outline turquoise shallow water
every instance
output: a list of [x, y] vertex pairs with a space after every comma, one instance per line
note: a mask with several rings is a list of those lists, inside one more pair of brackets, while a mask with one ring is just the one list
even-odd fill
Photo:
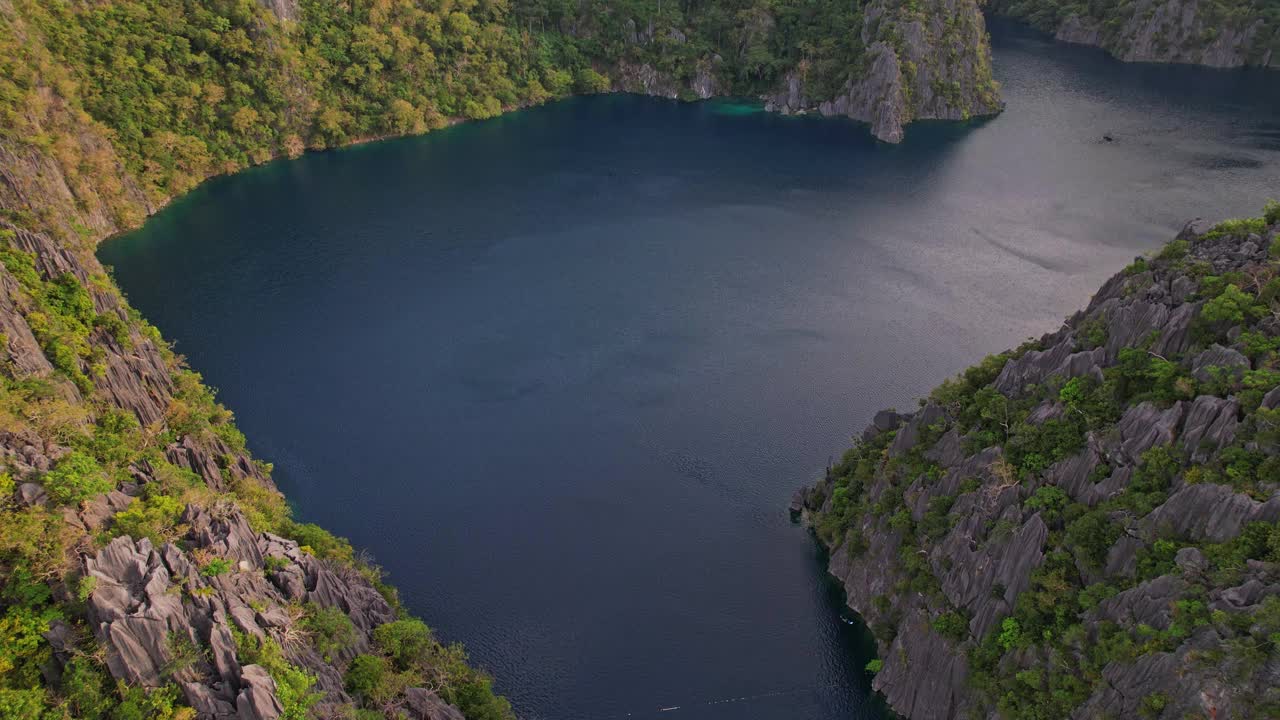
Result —
[[101, 253], [131, 299], [215, 385], [304, 518], [349, 536], [386, 566], [408, 605], [498, 676], [498, 686], [527, 718], [866, 718], [881, 716], [861, 669], [869, 656], [859, 626], [846, 623], [810, 538], [785, 517], [791, 491], [816, 477], [880, 406], [908, 407], [934, 384], [985, 354], [1057, 327], [1110, 273], [1169, 238], [1188, 217], [1250, 214], [1280, 190], [1280, 85], [1275, 74], [1122, 65], [1094, 52], [998, 24], [995, 61], [1009, 110], [988, 122], [912, 125], [902, 146], [877, 144], [854, 122], [773, 116], [734, 102], [684, 104], [630, 96], [584, 97], [434, 134], [280, 162], [206, 184]]

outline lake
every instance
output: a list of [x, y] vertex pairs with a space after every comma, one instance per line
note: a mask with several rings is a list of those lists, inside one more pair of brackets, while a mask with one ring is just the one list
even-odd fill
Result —
[[219, 391], [303, 520], [316, 522], [373, 552], [406, 602], [448, 641], [462, 641], [526, 719], [859, 719], [884, 716], [862, 669], [873, 650], [857, 620], [848, 619], [812, 538], [786, 516], [791, 493], [817, 478], [880, 407], [909, 408], [934, 385], [985, 355], [1054, 329], [1116, 270], [1173, 237], [1186, 219], [1258, 214], [1266, 197], [1280, 194], [1280, 74], [1131, 65], [1003, 23], [993, 23], [996, 68], [1008, 111], [984, 123], [912, 125], [900, 147], [877, 143], [856, 122], [775, 116], [727, 100], [692, 104], [624, 95], [577, 98], [427, 135], [278, 162], [207, 183], [100, 252], [131, 300]]

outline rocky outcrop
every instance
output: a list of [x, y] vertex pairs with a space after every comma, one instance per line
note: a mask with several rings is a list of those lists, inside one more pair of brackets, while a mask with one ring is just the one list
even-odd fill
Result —
[[[8, 397], [11, 424], [0, 430], [0, 477], [12, 482], [12, 497], [0, 499], [0, 521], [19, 513], [50, 523], [41, 542], [63, 543], [67, 565], [50, 574], [50, 591], [61, 618], [42, 635], [50, 660], [40, 670], [59, 703], [59, 681], [69, 664], [84, 656], [100, 657], [110, 681], [159, 691], [174, 687], [200, 719], [272, 720], [285, 714], [298, 715], [307, 696], [316, 717], [342, 717], [356, 706], [344, 685], [344, 669], [360, 653], [381, 653], [372, 640], [375, 629], [398, 619], [400, 614], [374, 584], [375, 575], [350, 557], [322, 559], [293, 539], [253, 530], [247, 512], [276, 513], [275, 523], [288, 516], [265, 467], [249, 456], [228, 424], [230, 416], [166, 346], [132, 314], [88, 248], [56, 236], [56, 230], [35, 231], [0, 219], [0, 249], [8, 253], [0, 270], [0, 369], [6, 383], [27, 382], [21, 395]], [[432, 691], [410, 688], [395, 700], [410, 717], [457, 720], [461, 712]], [[305, 617], [327, 609], [337, 610], [352, 630], [339, 645], [319, 650]], [[0, 188], [0, 203], [29, 201], [25, 193], [58, 186], [48, 175], [33, 179], [9, 167]], [[81, 197], [79, 221], [106, 230], [116, 226]], [[171, 521], [155, 516], [170, 511], [155, 500], [181, 494], [194, 499]], [[73, 452], [79, 459], [60, 483], [71, 483], [56, 492], [50, 480]], [[155, 529], [166, 541], [121, 532], [126, 514], [132, 527]], [[258, 658], [252, 641], [275, 642], [282, 656]], [[304, 686], [281, 688], [282, 672], [307, 680]], [[79, 483], [111, 488], [79, 498]], [[62, 173], [55, 165], [36, 164], [39, 173]], [[73, 497], [59, 507], [53, 497]]]
[[1004, 107], [990, 69], [990, 52], [984, 19], [976, 3], [966, 0], [931, 0], [921, 12], [908, 12], [887, 2], [873, 2], [864, 7], [861, 38], [866, 48], [861, 70], [852, 72], [842, 92], [831, 98], [812, 98], [806, 89], [801, 71], [788, 72], [776, 91], [765, 96], [766, 108], [787, 115], [815, 111], [825, 116], [844, 116], [870, 124], [873, 135], [886, 142], [902, 142], [905, 124], [918, 119], [962, 120], [996, 114]]
[[[791, 506], [830, 551], [828, 569], [877, 637], [882, 665], [872, 684], [898, 713], [911, 718], [1019, 716], [1020, 708], [1056, 717], [1264, 717], [1279, 699], [1280, 649], [1258, 639], [1280, 628], [1280, 550], [1280, 494], [1280, 443], [1269, 408], [1280, 407], [1280, 327], [1270, 319], [1279, 308], [1280, 261], [1265, 248], [1280, 247], [1280, 208], [1263, 220], [1188, 228], [1154, 260], [1142, 259], [1104, 284], [1086, 308], [1053, 334], [977, 366], [933, 393], [914, 414], [883, 412], [860, 434], [857, 446], [815, 486], [800, 491]], [[1236, 301], [1222, 278], [1242, 284], [1253, 304], [1234, 322], [1208, 321], [1201, 312]], [[1083, 679], [1069, 687], [1048, 679], [1065, 675]]]
[[300, 11], [298, 0], [259, 0], [261, 4], [273, 13], [279, 20], [294, 22], [300, 18]]
[[1029, 20], [1061, 41], [1100, 47], [1123, 61], [1195, 64], [1218, 68], [1233, 68], [1247, 66], [1280, 67], [1280, 26], [1255, 3], [1217, 3], [1206, 0], [1140, 0], [1136, 2], [1088, 7], [1051, 0], [1014, 1], [998, 0], [992, 4], [995, 12]]
[[[84, 561], [85, 574], [97, 580], [88, 601], [89, 617], [96, 636], [107, 649], [107, 662], [114, 676], [144, 687], [158, 687], [170, 677], [179, 679], [187, 702], [205, 717], [275, 718], [283, 709], [273, 681], [261, 666], [242, 664], [234, 637], [238, 634], [278, 640], [294, 660], [317, 675], [330, 703], [350, 702], [332, 662], [343, 658], [324, 660], [296, 642], [299, 618], [292, 609], [306, 603], [341, 609], [351, 619], [358, 636], [345, 652], [345, 661], [370, 647], [373, 628], [395, 619], [395, 612], [366, 579], [339, 566], [327, 564], [302, 551], [296, 542], [251, 531], [243, 515], [230, 508], [213, 511], [188, 506], [184, 520], [190, 528], [180, 546], [172, 542], [156, 548], [149, 540], [119, 537]], [[229, 561], [228, 570], [215, 573], [199, 563], [199, 556]], [[208, 647], [209, 654], [191, 653], [191, 647]]]
[[[887, 142], [902, 142], [906, 124], [919, 119], [963, 120], [995, 114], [1002, 110], [998, 87], [992, 77], [989, 42], [983, 17], [975, 0], [928, 0], [923, 7], [905, 8], [884, 0], [875, 0], [862, 9], [862, 26], [848, 29], [863, 44], [862, 58], [841, 73], [842, 88], [837, 93], [816, 89], [807, 61], [787, 65], [761, 97], [766, 110], [787, 115], [815, 113], [825, 116], [843, 116], [869, 124], [874, 137]], [[726, 57], [743, 49], [726, 47], [687, 60], [674, 71], [660, 72], [652, 61], [623, 58], [608, 68], [614, 90], [691, 100], [732, 94], [747, 95], [757, 92], [750, 86], [735, 82], [722, 70]], [[647, 58], [650, 47], [663, 44], [686, 48], [690, 35], [674, 28], [659, 31], [651, 20], [643, 26], [628, 18], [621, 35], [633, 51], [629, 54]], [[739, 34], [763, 43], [777, 28], [772, 14], [755, 14]]]

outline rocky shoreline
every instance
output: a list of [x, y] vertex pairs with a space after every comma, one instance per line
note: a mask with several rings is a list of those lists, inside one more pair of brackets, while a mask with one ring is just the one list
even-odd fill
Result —
[[981, 716], [1029, 717], [1263, 718], [1280, 706], [1280, 567], [1280, 302], [1280, 208], [1271, 208], [1266, 219], [1231, 222], [1212, 229], [1194, 223], [1154, 259], [1142, 259], [1104, 284], [1087, 308], [1068, 319], [1062, 328], [1016, 350], [992, 357], [941, 387], [911, 413], [880, 412], [839, 465], [817, 484], [798, 493], [791, 506], [830, 552], [829, 570], [877, 637], [881, 660], [873, 685], [904, 718], [936, 720]]
[[[906, 125], [916, 120], [964, 121], [998, 114], [1003, 108], [998, 85], [992, 77], [989, 40], [981, 10], [973, 0], [932, 0], [912, 12], [886, 0], [879, 0], [864, 7], [861, 26], [853, 29], [866, 49], [860, 68], [852, 68], [840, 92], [831, 96], [809, 86], [804, 66], [784, 73], [777, 86], [759, 96], [767, 111], [790, 115], [814, 113], [827, 117], [841, 116], [868, 124], [874, 137], [888, 143], [902, 143]], [[717, 69], [724, 63], [718, 54], [698, 59], [693, 76], [684, 82], [656, 70], [652, 65], [621, 62], [608, 72], [615, 88], [630, 92], [671, 98], [702, 99], [735, 94], [732, 84], [719, 79]], [[651, 37], [633, 36], [635, 43], [653, 42]]]
[[1203, 0], [1142, 0], [1099, 10], [1064, 4], [1055, 0], [997, 0], [989, 6], [993, 13], [1025, 21], [1063, 42], [1100, 47], [1118, 59], [1129, 62], [1191, 64], [1217, 68], [1263, 67], [1280, 68], [1280, 26], [1256, 4], [1236, 3], [1214, 3]]

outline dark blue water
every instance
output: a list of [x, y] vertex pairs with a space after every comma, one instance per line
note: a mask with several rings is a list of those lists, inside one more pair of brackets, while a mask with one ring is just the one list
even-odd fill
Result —
[[841, 607], [810, 537], [789, 522], [784, 508], [796, 486], [814, 479], [878, 407], [901, 406], [980, 356], [1052, 329], [1116, 269], [1171, 237], [1186, 218], [1255, 213], [1280, 187], [1280, 75], [1121, 65], [1092, 50], [1062, 46], [1014, 28], [996, 26], [996, 65], [1009, 110], [986, 124], [912, 126], [902, 147], [875, 144], [857, 124], [751, 113], [725, 103], [685, 104], [628, 96], [581, 98], [429, 135], [305, 157], [208, 183], [100, 253], [135, 304], [217, 388], [303, 517], [371, 549], [411, 607], [450, 640], [462, 640], [527, 718], [866, 718], [880, 715], [861, 668], [869, 656], [860, 629], [840, 621]]

